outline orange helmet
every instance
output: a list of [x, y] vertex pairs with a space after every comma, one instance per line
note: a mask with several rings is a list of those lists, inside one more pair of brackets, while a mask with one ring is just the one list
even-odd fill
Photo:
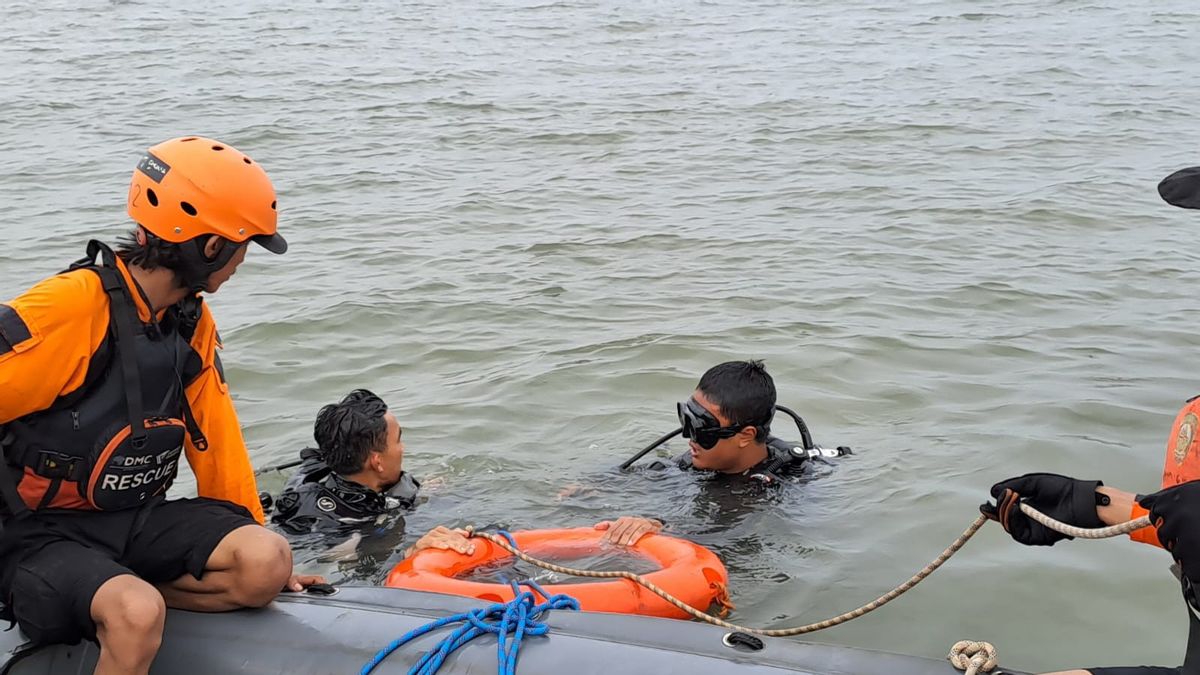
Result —
[[160, 239], [173, 243], [181, 243], [208, 235], [218, 235], [237, 244], [252, 240], [274, 253], [280, 254], [286, 251], [287, 243], [277, 232], [276, 194], [266, 173], [258, 164], [234, 148], [218, 141], [197, 136], [189, 136], [166, 141], [150, 148], [134, 170], [128, 195], [127, 210], [135, 222]]

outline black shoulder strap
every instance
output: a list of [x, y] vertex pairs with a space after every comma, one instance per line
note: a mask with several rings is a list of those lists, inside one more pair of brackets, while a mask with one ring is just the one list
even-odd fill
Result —
[[[100, 253], [102, 265], [91, 265], [92, 269], [100, 276], [104, 290], [110, 297], [110, 323], [120, 357], [132, 432], [131, 442], [136, 449], [144, 446], [146, 436], [140, 384], [140, 378], [134, 346], [135, 332], [140, 323], [127, 286], [117, 266], [115, 253], [102, 242], [91, 240], [88, 245], [86, 260], [94, 261], [96, 253]], [[190, 295], [190, 299], [180, 303], [180, 324], [175, 328], [184, 339], [190, 340], [200, 316], [202, 299]], [[192, 413], [185, 390], [180, 390], [180, 400], [185, 426], [195, 448], [200, 451], [207, 450], [208, 444]]]
[[[174, 314], [174, 329], [179, 336], [190, 345], [202, 313], [203, 299], [196, 295], [189, 295], [169, 310]], [[181, 372], [181, 382], [183, 386], [181, 393], [181, 404], [183, 411], [183, 417], [187, 430], [195, 448], [200, 451], [206, 451], [208, 447], [207, 441], [194, 419], [190, 405], [187, 399], [186, 387], [191, 381], [183, 378]], [[216, 368], [220, 369], [219, 357]]]
[[178, 322], [176, 329], [183, 338], [190, 342], [194, 335], [202, 313], [203, 299], [197, 295], [189, 295], [177, 304], [174, 308]]
[[207, 440], [195, 421], [190, 405], [187, 399], [186, 386], [180, 393], [180, 399], [185, 427], [193, 443], [193, 447], [197, 450], [202, 452], [208, 450], [208, 445]]
[[131, 443], [137, 450], [145, 446], [146, 434], [140, 375], [136, 355], [135, 337], [138, 317], [119, 269], [113, 251], [99, 241], [93, 240], [88, 243], [88, 257], [94, 261], [96, 253], [100, 252], [102, 264], [91, 268], [101, 279], [103, 289], [110, 299], [110, 329], [115, 341], [124, 384], [129, 422], [131, 426]]

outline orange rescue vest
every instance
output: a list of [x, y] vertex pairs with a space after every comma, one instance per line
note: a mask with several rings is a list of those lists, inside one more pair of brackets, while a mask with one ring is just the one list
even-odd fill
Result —
[[[1176, 417], [1167, 443], [1161, 487], [1165, 488], [1200, 479], [1200, 395], [1188, 400]], [[1134, 532], [1130, 535], [1134, 540], [1158, 546], [1160, 545], [1155, 528], [1148, 527]], [[1145, 515], [1149, 512], [1135, 502], [1132, 509], [1131, 518], [1136, 518]]]

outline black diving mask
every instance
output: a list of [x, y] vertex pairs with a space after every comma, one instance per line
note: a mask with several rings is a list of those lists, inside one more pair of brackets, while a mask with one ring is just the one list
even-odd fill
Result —
[[686, 401], [677, 403], [677, 413], [680, 423], [682, 436], [692, 440], [705, 450], [710, 450], [722, 439], [733, 437], [748, 424], [735, 424], [723, 427], [715, 417], [692, 398]]

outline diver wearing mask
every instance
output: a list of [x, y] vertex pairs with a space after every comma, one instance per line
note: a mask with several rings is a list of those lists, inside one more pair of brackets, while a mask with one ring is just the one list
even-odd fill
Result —
[[370, 391], [360, 389], [352, 392], [338, 403], [324, 406], [318, 413], [314, 429], [317, 448], [306, 448], [300, 452], [302, 463], [275, 501], [271, 520], [281, 528], [294, 534], [372, 524], [386, 515], [413, 508], [421, 484], [402, 469], [404, 447], [401, 428], [396, 418], [381, 399]]
[[[849, 447], [823, 448], [813, 443], [807, 427], [800, 416], [786, 408], [777, 405], [775, 384], [761, 361], [731, 361], [712, 367], [702, 377], [691, 397], [675, 406], [681, 428], [661, 438], [622, 465], [623, 470], [643, 455], [678, 434], [689, 440], [689, 450], [673, 460], [680, 468], [729, 475], [740, 475], [767, 485], [790, 481], [800, 474], [809, 460], [816, 457], [836, 457], [850, 453]], [[788, 442], [770, 435], [770, 426], [777, 408], [794, 418], [802, 437], [801, 443]], [[666, 469], [667, 463], [656, 461], [649, 465], [651, 469]]]

